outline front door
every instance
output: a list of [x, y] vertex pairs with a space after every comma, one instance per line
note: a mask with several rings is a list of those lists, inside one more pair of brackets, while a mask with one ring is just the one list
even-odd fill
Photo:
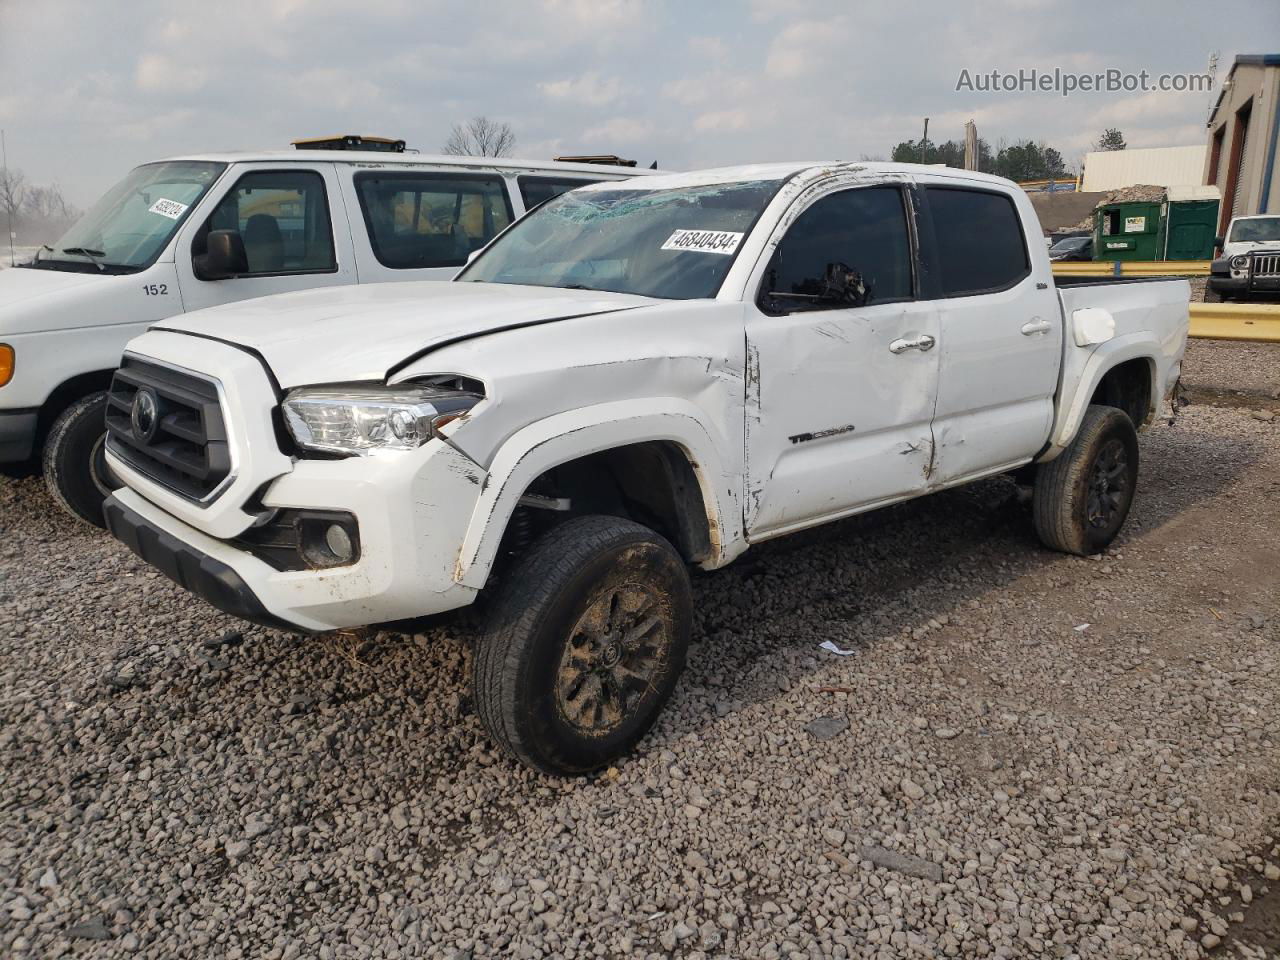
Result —
[[939, 318], [935, 305], [918, 300], [915, 221], [908, 192], [893, 184], [835, 190], [811, 200], [785, 230], [764, 270], [756, 303], [747, 306], [748, 377], [746, 442], [748, 459], [745, 522], [749, 538], [757, 540], [925, 491], [932, 455], [931, 423], [937, 387]]
[[[358, 282], [345, 209], [332, 164], [246, 165], [222, 195], [208, 199], [199, 217], [191, 217], [177, 241], [176, 262], [184, 309], [189, 311], [245, 299], [309, 288]], [[202, 280], [194, 274], [192, 258], [205, 252], [204, 239], [211, 230], [232, 230], [241, 236], [249, 270], [233, 278]]]

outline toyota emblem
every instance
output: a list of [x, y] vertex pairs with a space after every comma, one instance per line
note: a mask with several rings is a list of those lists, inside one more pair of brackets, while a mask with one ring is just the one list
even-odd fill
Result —
[[136, 392], [131, 409], [131, 425], [134, 436], [143, 443], [148, 443], [154, 438], [159, 422], [158, 402], [155, 394], [151, 390], [144, 388]]

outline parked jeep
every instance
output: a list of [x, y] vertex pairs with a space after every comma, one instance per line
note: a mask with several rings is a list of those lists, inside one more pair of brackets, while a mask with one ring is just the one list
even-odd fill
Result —
[[756, 165], [593, 185], [555, 198], [502, 233], [453, 281], [337, 287], [276, 296], [173, 318], [132, 341], [109, 392], [107, 461], [125, 485], [106, 501], [108, 527], [137, 554], [223, 611], [286, 630], [321, 631], [412, 619], [488, 600], [472, 681], [479, 715], [494, 741], [536, 770], [564, 774], [595, 770], [630, 749], [651, 726], [682, 672], [693, 619], [688, 567], [716, 570], [770, 538], [1012, 470], [1034, 476], [1033, 525], [1047, 547], [1086, 556], [1104, 549], [1120, 531], [1137, 490], [1140, 429], [1176, 383], [1187, 334], [1189, 284], [1184, 280], [1055, 280], [1030, 201], [1013, 182], [970, 172], [896, 163]]
[[1255, 299], [1280, 300], [1280, 215], [1257, 215], [1232, 218], [1226, 236], [1217, 238], [1217, 246], [1221, 248], [1221, 255], [1213, 260], [1206, 290], [1206, 302]]

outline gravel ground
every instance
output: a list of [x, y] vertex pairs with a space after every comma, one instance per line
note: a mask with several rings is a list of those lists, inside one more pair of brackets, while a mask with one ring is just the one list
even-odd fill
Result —
[[[36, 478], [0, 479], [0, 948], [5, 957], [888, 957], [1123, 957], [1274, 956], [1280, 945], [1280, 617], [1280, 427], [1245, 411], [1196, 405], [1144, 436], [1141, 491], [1127, 529], [1108, 556], [1087, 561], [1040, 550], [1011, 483], [995, 480], [759, 547], [727, 570], [697, 578], [697, 646], [670, 709], [637, 754], [600, 776], [570, 782], [539, 778], [493, 752], [467, 700], [465, 631], [304, 638], [242, 625], [196, 602], [112, 542], [58, 515]], [[852, 653], [842, 657], [817, 648], [825, 639]]]

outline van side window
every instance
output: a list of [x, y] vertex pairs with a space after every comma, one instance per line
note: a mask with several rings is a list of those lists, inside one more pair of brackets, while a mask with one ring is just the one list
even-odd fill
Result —
[[539, 176], [521, 175], [517, 179], [525, 209], [529, 210], [547, 200], [573, 189], [600, 181], [588, 179], [571, 179]]
[[936, 242], [936, 257], [940, 268], [943, 297], [956, 297], [1003, 290], [1015, 285], [1030, 273], [1030, 262], [1019, 216], [1011, 198], [999, 192], [932, 186], [925, 188]]
[[382, 265], [396, 270], [464, 265], [470, 253], [480, 248], [512, 221], [512, 211], [503, 178], [486, 175], [378, 172], [356, 175], [356, 190], [374, 255]]
[[243, 175], [219, 203], [196, 238], [192, 253], [202, 253], [208, 230], [230, 230], [238, 232], [243, 242], [249, 269], [244, 276], [336, 271], [336, 264], [327, 197], [323, 178], [313, 170], [249, 172]]
[[831, 265], [851, 269], [865, 289], [864, 304], [909, 300], [913, 297], [912, 249], [902, 191], [896, 187], [867, 187], [846, 190], [820, 198], [797, 217], [779, 243], [767, 270], [762, 291], [762, 303], [769, 312], [788, 312], [800, 309], [831, 309], [834, 304], [820, 295]]

